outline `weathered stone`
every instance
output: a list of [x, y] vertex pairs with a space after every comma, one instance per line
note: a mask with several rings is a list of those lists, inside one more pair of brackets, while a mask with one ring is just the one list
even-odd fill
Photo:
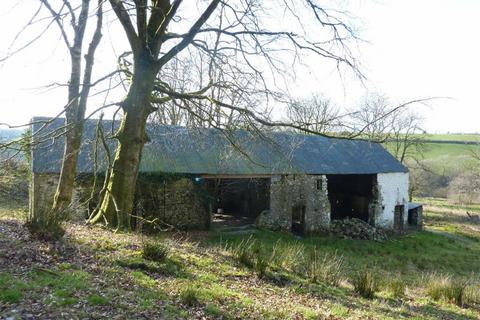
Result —
[[354, 218], [350, 218], [352, 219], [336, 220], [332, 221], [330, 228], [330, 233], [335, 236], [342, 237], [348, 239], [353, 239], [374, 240], [381, 241], [387, 239], [387, 236], [383, 229], [374, 227], [370, 225], [362, 220]]
[[330, 205], [328, 200], [327, 183], [326, 177], [322, 175], [284, 175], [272, 177], [270, 188], [270, 210], [261, 213], [256, 222], [257, 226], [274, 230], [291, 231], [294, 220], [300, 221], [300, 233], [313, 233], [322, 231], [328, 228], [330, 221]]
[[[202, 186], [194, 184], [190, 178], [180, 178], [167, 181], [158, 181], [146, 183], [139, 178], [136, 201], [137, 205], [134, 215], [144, 217], [143, 226], [148, 229], [145, 222], [155, 219], [156, 223], [164, 227], [171, 226], [180, 229], [208, 229], [210, 221], [210, 215]], [[31, 182], [30, 208], [31, 212], [47, 212], [51, 210], [59, 176], [58, 174], [34, 173]], [[83, 220], [87, 218], [89, 210], [87, 200], [90, 199], [93, 177], [84, 175], [81, 179], [77, 179], [69, 212], [69, 220]], [[94, 195], [91, 205], [98, 199], [98, 195]], [[104, 180], [100, 179], [98, 189]]]
[[179, 229], [195, 229], [204, 230], [209, 228], [211, 218], [208, 205], [208, 195], [203, 185], [197, 185], [189, 178], [180, 178], [167, 181], [139, 182], [137, 186], [136, 198], [137, 208], [137, 214], [151, 220], [156, 218], [163, 227], [173, 226]]

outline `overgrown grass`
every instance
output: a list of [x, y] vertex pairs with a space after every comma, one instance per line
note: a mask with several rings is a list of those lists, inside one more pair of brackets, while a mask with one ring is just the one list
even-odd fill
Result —
[[106, 305], [110, 303], [110, 301], [107, 297], [97, 294], [91, 294], [87, 299], [88, 302], [92, 305]]
[[[250, 236], [230, 234], [212, 237], [211, 244], [214, 245], [221, 240], [221, 245], [230, 248], [236, 248], [233, 254], [246, 265], [253, 265], [253, 252], [248, 248], [252, 242], [261, 243], [265, 252], [272, 253], [271, 264], [291, 272], [303, 272], [302, 267], [315, 248], [318, 248], [318, 255], [324, 255], [342, 257], [345, 267], [343, 271], [347, 274], [366, 267], [397, 272], [408, 281], [417, 280], [422, 273], [436, 272], [453, 273], [467, 277], [474, 273], [480, 273], [480, 265], [477, 258], [480, 254], [480, 243], [469, 238], [451, 237], [447, 235], [425, 231], [416, 232], [384, 242], [351, 240], [328, 237], [315, 237], [299, 240], [292, 235], [263, 231]], [[249, 238], [249, 243], [245, 244], [247, 238]]]
[[[466, 299], [467, 289], [469, 286], [469, 282], [463, 279], [457, 279], [449, 275], [430, 274], [428, 278], [427, 283], [427, 292], [429, 296], [433, 299], [437, 301], [443, 299], [446, 301], [454, 303], [462, 308], [464, 306]], [[475, 292], [469, 291], [470, 294]]]
[[353, 286], [355, 293], [359, 294], [362, 298], [373, 299], [375, 296], [375, 294], [378, 290], [379, 286], [377, 277], [373, 271], [367, 270], [363, 270], [355, 273], [351, 276], [351, 282]]
[[154, 241], [144, 242], [143, 245], [142, 252], [142, 256], [144, 259], [161, 262], [165, 261], [167, 259], [169, 252], [169, 247], [163, 242], [156, 240], [158, 241]]
[[307, 262], [307, 274], [310, 281], [314, 283], [323, 283], [332, 286], [338, 286], [343, 278], [344, 276], [343, 272], [344, 268], [344, 261], [343, 257], [336, 254], [327, 254], [321, 255], [318, 248], [314, 248], [310, 253], [310, 256]]
[[406, 284], [405, 280], [401, 278], [394, 278], [387, 281], [387, 289], [389, 293], [392, 298], [397, 299], [401, 298], [405, 296]]
[[189, 286], [180, 292], [180, 298], [183, 304], [187, 306], [195, 306], [200, 304], [200, 289], [196, 287], [192, 286]]

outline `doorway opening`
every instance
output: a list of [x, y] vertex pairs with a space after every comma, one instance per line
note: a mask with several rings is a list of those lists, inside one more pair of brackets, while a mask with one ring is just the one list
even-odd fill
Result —
[[292, 233], [296, 234], [303, 235], [305, 231], [305, 213], [306, 209], [305, 205], [297, 205], [292, 207], [292, 224], [291, 229]]
[[212, 223], [214, 227], [238, 227], [253, 224], [255, 220], [262, 211], [269, 209], [270, 201], [270, 178], [210, 178], [206, 180], [211, 200], [210, 207], [212, 211], [213, 219]]
[[371, 214], [370, 205], [375, 199], [375, 188], [377, 183], [376, 174], [346, 174], [344, 175], [327, 175], [327, 179], [328, 195], [331, 207], [331, 220], [339, 220], [349, 218], [355, 218], [360, 219], [368, 223], [371, 221], [370, 216]]

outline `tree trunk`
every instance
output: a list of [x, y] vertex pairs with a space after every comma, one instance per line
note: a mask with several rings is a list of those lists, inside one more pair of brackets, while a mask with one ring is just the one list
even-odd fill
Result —
[[71, 73], [69, 86], [68, 101], [65, 124], [67, 131], [65, 137], [65, 145], [61, 173], [54, 199], [52, 211], [55, 213], [62, 213], [70, 204], [72, 197], [77, 164], [78, 156], [83, 130], [83, 121], [85, 110], [79, 110], [80, 76], [81, 78], [81, 53], [77, 51], [72, 51], [71, 56]]
[[131, 216], [133, 209], [134, 196], [136, 184], [143, 148], [148, 139], [145, 129], [148, 116], [153, 110], [150, 104], [150, 97], [153, 86], [156, 73], [155, 65], [147, 59], [143, 60], [135, 63], [133, 79], [127, 97], [122, 105], [124, 111], [124, 115], [119, 129], [116, 135], [118, 141], [118, 145], [106, 191], [103, 197], [101, 206], [99, 212], [88, 222], [93, 223], [104, 221], [110, 226], [122, 229], [131, 229]]
[[85, 58], [85, 68], [83, 76], [83, 86], [80, 94], [81, 62], [81, 57], [83, 40], [88, 16], [89, 0], [82, 1], [82, 11], [79, 18], [79, 23], [75, 33], [74, 46], [70, 48], [71, 62], [71, 71], [68, 96], [69, 100], [66, 109], [66, 120], [67, 132], [65, 138], [65, 146], [61, 172], [54, 200], [52, 211], [55, 214], [64, 213], [71, 202], [74, 186], [79, 152], [81, 145], [84, 127], [84, 119], [87, 105], [87, 101], [91, 86], [91, 79], [94, 61], [95, 52], [101, 40], [102, 36], [101, 32], [103, 21], [103, 14], [102, 3], [100, 0], [97, 10], [97, 24]]

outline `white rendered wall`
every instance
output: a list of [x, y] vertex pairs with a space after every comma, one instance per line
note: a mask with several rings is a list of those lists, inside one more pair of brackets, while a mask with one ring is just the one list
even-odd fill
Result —
[[393, 228], [394, 224], [394, 210], [396, 205], [405, 205], [404, 219], [404, 224], [407, 219], [408, 201], [409, 177], [409, 173], [379, 173], [377, 176], [379, 194], [379, 198], [383, 211], [376, 217], [376, 225], [388, 228]]

